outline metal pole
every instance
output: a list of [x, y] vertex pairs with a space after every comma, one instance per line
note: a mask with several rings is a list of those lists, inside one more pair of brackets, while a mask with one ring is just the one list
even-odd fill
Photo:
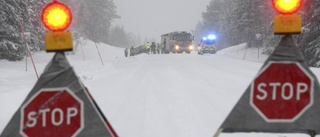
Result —
[[27, 49], [25, 49], [26, 54], [25, 52], [26, 55], [25, 60], [26, 66], [26, 70], [27, 72], [28, 64], [28, 58], [27, 60], [28, 54]]
[[96, 43], [97, 42], [94, 42], [96, 46], [96, 48], [98, 52], [102, 65], [104, 65], [100, 52], [98, 47]]
[[259, 60], [260, 51], [260, 47], [259, 49], [260, 45], [259, 46], [260, 42], [259, 41], [258, 48], [258, 58]]
[[[28, 47], [28, 45], [25, 34], [24, 33], [24, 32], [21, 21], [19, 19], [19, 23], [22, 33], [23, 37], [25, 42], [26, 50], [29, 54], [30, 55], [34, 70], [38, 79], [39, 79], [39, 78], [35, 64], [31, 53]], [[26, 61], [27, 59], [27, 54], [26, 56]]]

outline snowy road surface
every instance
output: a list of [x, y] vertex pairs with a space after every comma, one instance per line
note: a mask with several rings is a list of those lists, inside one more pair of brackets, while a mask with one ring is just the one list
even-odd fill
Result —
[[[110, 122], [120, 137], [211, 137], [216, 131], [255, 76], [262, 65], [263, 60], [267, 57], [263, 57], [254, 61], [242, 60], [243, 54], [241, 52], [231, 49], [216, 55], [208, 55], [200, 56], [195, 53], [187, 54], [151, 55], [143, 54], [138, 56], [127, 58], [123, 58], [123, 50], [105, 45], [100, 47], [105, 66], [102, 66], [93, 44], [89, 42], [88, 46], [84, 46], [85, 60], [82, 59], [82, 55], [79, 48], [75, 55], [69, 55], [68, 59], [81, 79], [87, 87]], [[14, 63], [4, 61], [0, 61], [0, 133], [4, 129], [7, 123], [36, 82], [36, 78], [30, 64], [28, 72], [24, 70], [24, 61]], [[293, 134], [289, 135], [279, 134], [238, 133], [234, 134], [222, 134], [220, 137], [291, 137], [307, 137], [307, 135], [301, 134]], [[37, 53], [34, 58], [40, 74], [48, 61], [52, 58], [53, 54]], [[249, 59], [256, 58], [256, 51], [249, 51], [247, 55]], [[319, 76], [319, 69], [312, 69]]]
[[[113, 63], [114, 73], [101, 73], [100, 77], [105, 79], [86, 83], [92, 91], [98, 91], [95, 93], [99, 104], [102, 104], [111, 100], [117, 99], [108, 105], [110, 108], [110, 115], [116, 115], [116, 119], [126, 121], [126, 124], [119, 124], [119, 130], [123, 129], [127, 132], [122, 136], [148, 137], [156, 136], [163, 137], [179, 136], [184, 137], [188, 136], [192, 137], [196, 136], [203, 137], [212, 135], [212, 133], [222, 121], [221, 117], [227, 114], [231, 107], [239, 97], [232, 95], [247, 87], [241, 85], [245, 85], [250, 82], [243, 80], [243, 77], [249, 78], [254, 76], [249, 70], [257, 69], [256, 63], [247, 63], [239, 62], [231, 64], [237, 66], [237, 68], [226, 68], [220, 64], [225, 64], [231, 60], [227, 58], [224, 59], [219, 56], [204, 56], [181, 54], [183, 55], [152, 55], [140, 57], [137, 59], [133, 58], [122, 62], [117, 62]], [[112, 96], [98, 96], [107, 92]], [[106, 86], [106, 90], [97, 90], [102, 88]], [[229, 109], [224, 109], [224, 106], [230, 106]], [[110, 88], [114, 91], [105, 91]], [[231, 90], [235, 91], [228, 93]], [[116, 106], [112, 105], [115, 102]], [[240, 77], [233, 75], [240, 75]]]

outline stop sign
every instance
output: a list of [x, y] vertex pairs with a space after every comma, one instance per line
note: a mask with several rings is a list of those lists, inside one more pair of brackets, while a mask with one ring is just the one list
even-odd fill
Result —
[[313, 78], [299, 63], [295, 62], [275, 62], [271, 61], [263, 68], [252, 83], [251, 88], [250, 105], [268, 122], [293, 122], [299, 118], [308, 108], [312, 106], [313, 102]]
[[57, 88], [53, 89], [42, 89], [32, 96], [26, 103], [22, 105], [21, 110], [21, 115], [20, 134], [24, 136], [33, 137], [68, 137], [75, 136], [81, 131], [84, 126], [83, 106], [83, 102], [71, 91], [67, 88]]

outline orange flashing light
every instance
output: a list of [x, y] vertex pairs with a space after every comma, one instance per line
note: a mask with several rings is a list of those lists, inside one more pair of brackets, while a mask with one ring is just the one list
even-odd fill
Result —
[[54, 1], [54, 2], [47, 5], [44, 9], [42, 13], [42, 20], [44, 24], [45, 27], [52, 31], [62, 31], [66, 29], [70, 26], [72, 19], [72, 15], [70, 9], [65, 5], [56, 1]]
[[294, 13], [298, 10], [299, 10], [302, 4], [302, 0], [273, 0], [273, 5], [278, 12], [282, 14], [290, 14]]

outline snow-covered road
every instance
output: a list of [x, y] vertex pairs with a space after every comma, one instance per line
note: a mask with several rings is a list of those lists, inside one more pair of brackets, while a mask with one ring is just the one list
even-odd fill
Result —
[[[105, 46], [100, 47], [105, 66], [100, 63], [94, 47], [85, 46], [86, 60], [82, 60], [81, 52], [68, 56], [70, 63], [74, 68], [76, 72], [87, 87], [110, 122], [120, 137], [211, 137], [216, 131], [227, 115], [253, 79], [262, 65], [263, 59], [252, 61], [242, 60], [243, 55], [239, 52], [240, 59], [230, 51], [227, 53], [221, 52], [215, 55], [206, 55], [200, 56], [195, 53], [188, 54], [151, 55], [143, 54], [128, 58], [123, 57], [123, 51], [118, 49]], [[33, 71], [24, 72], [23, 69], [24, 62], [12, 63], [10, 62], [0, 61], [0, 111], [0, 132], [2, 131], [13, 114], [18, 108], [36, 81]], [[40, 73], [52, 57], [52, 54], [39, 53], [35, 55], [37, 65]], [[251, 134], [241, 133], [239, 134], [222, 134], [221, 137], [279, 137], [284, 135], [278, 134]], [[285, 135], [290, 137], [307, 136], [300, 134], [298, 135]], [[311, 69], [319, 76], [319, 69]], [[251, 58], [250, 51], [247, 58]]]
[[[192, 137], [197, 136], [202, 137], [211, 136], [219, 124], [227, 114], [232, 106], [240, 96], [236, 96], [233, 94], [240, 95], [245, 89], [255, 73], [250, 71], [260, 69], [257, 63], [239, 61], [229, 64], [233, 59], [215, 55], [205, 56], [182, 54], [172, 54], [168, 55], [144, 55], [126, 60], [113, 63], [114, 72], [104, 73], [99, 74], [100, 80], [94, 80], [86, 82], [90, 90], [95, 91], [93, 94], [98, 101], [98, 104], [111, 103], [101, 108], [112, 120], [114, 116], [116, 121], [123, 121], [118, 124], [114, 123], [122, 136], [147, 137]], [[107, 92], [113, 95], [109, 96], [100, 96]], [[112, 91], [99, 90], [104, 88]], [[105, 100], [113, 100], [113, 104], [112, 102]], [[121, 130], [126, 131], [121, 134]]]

